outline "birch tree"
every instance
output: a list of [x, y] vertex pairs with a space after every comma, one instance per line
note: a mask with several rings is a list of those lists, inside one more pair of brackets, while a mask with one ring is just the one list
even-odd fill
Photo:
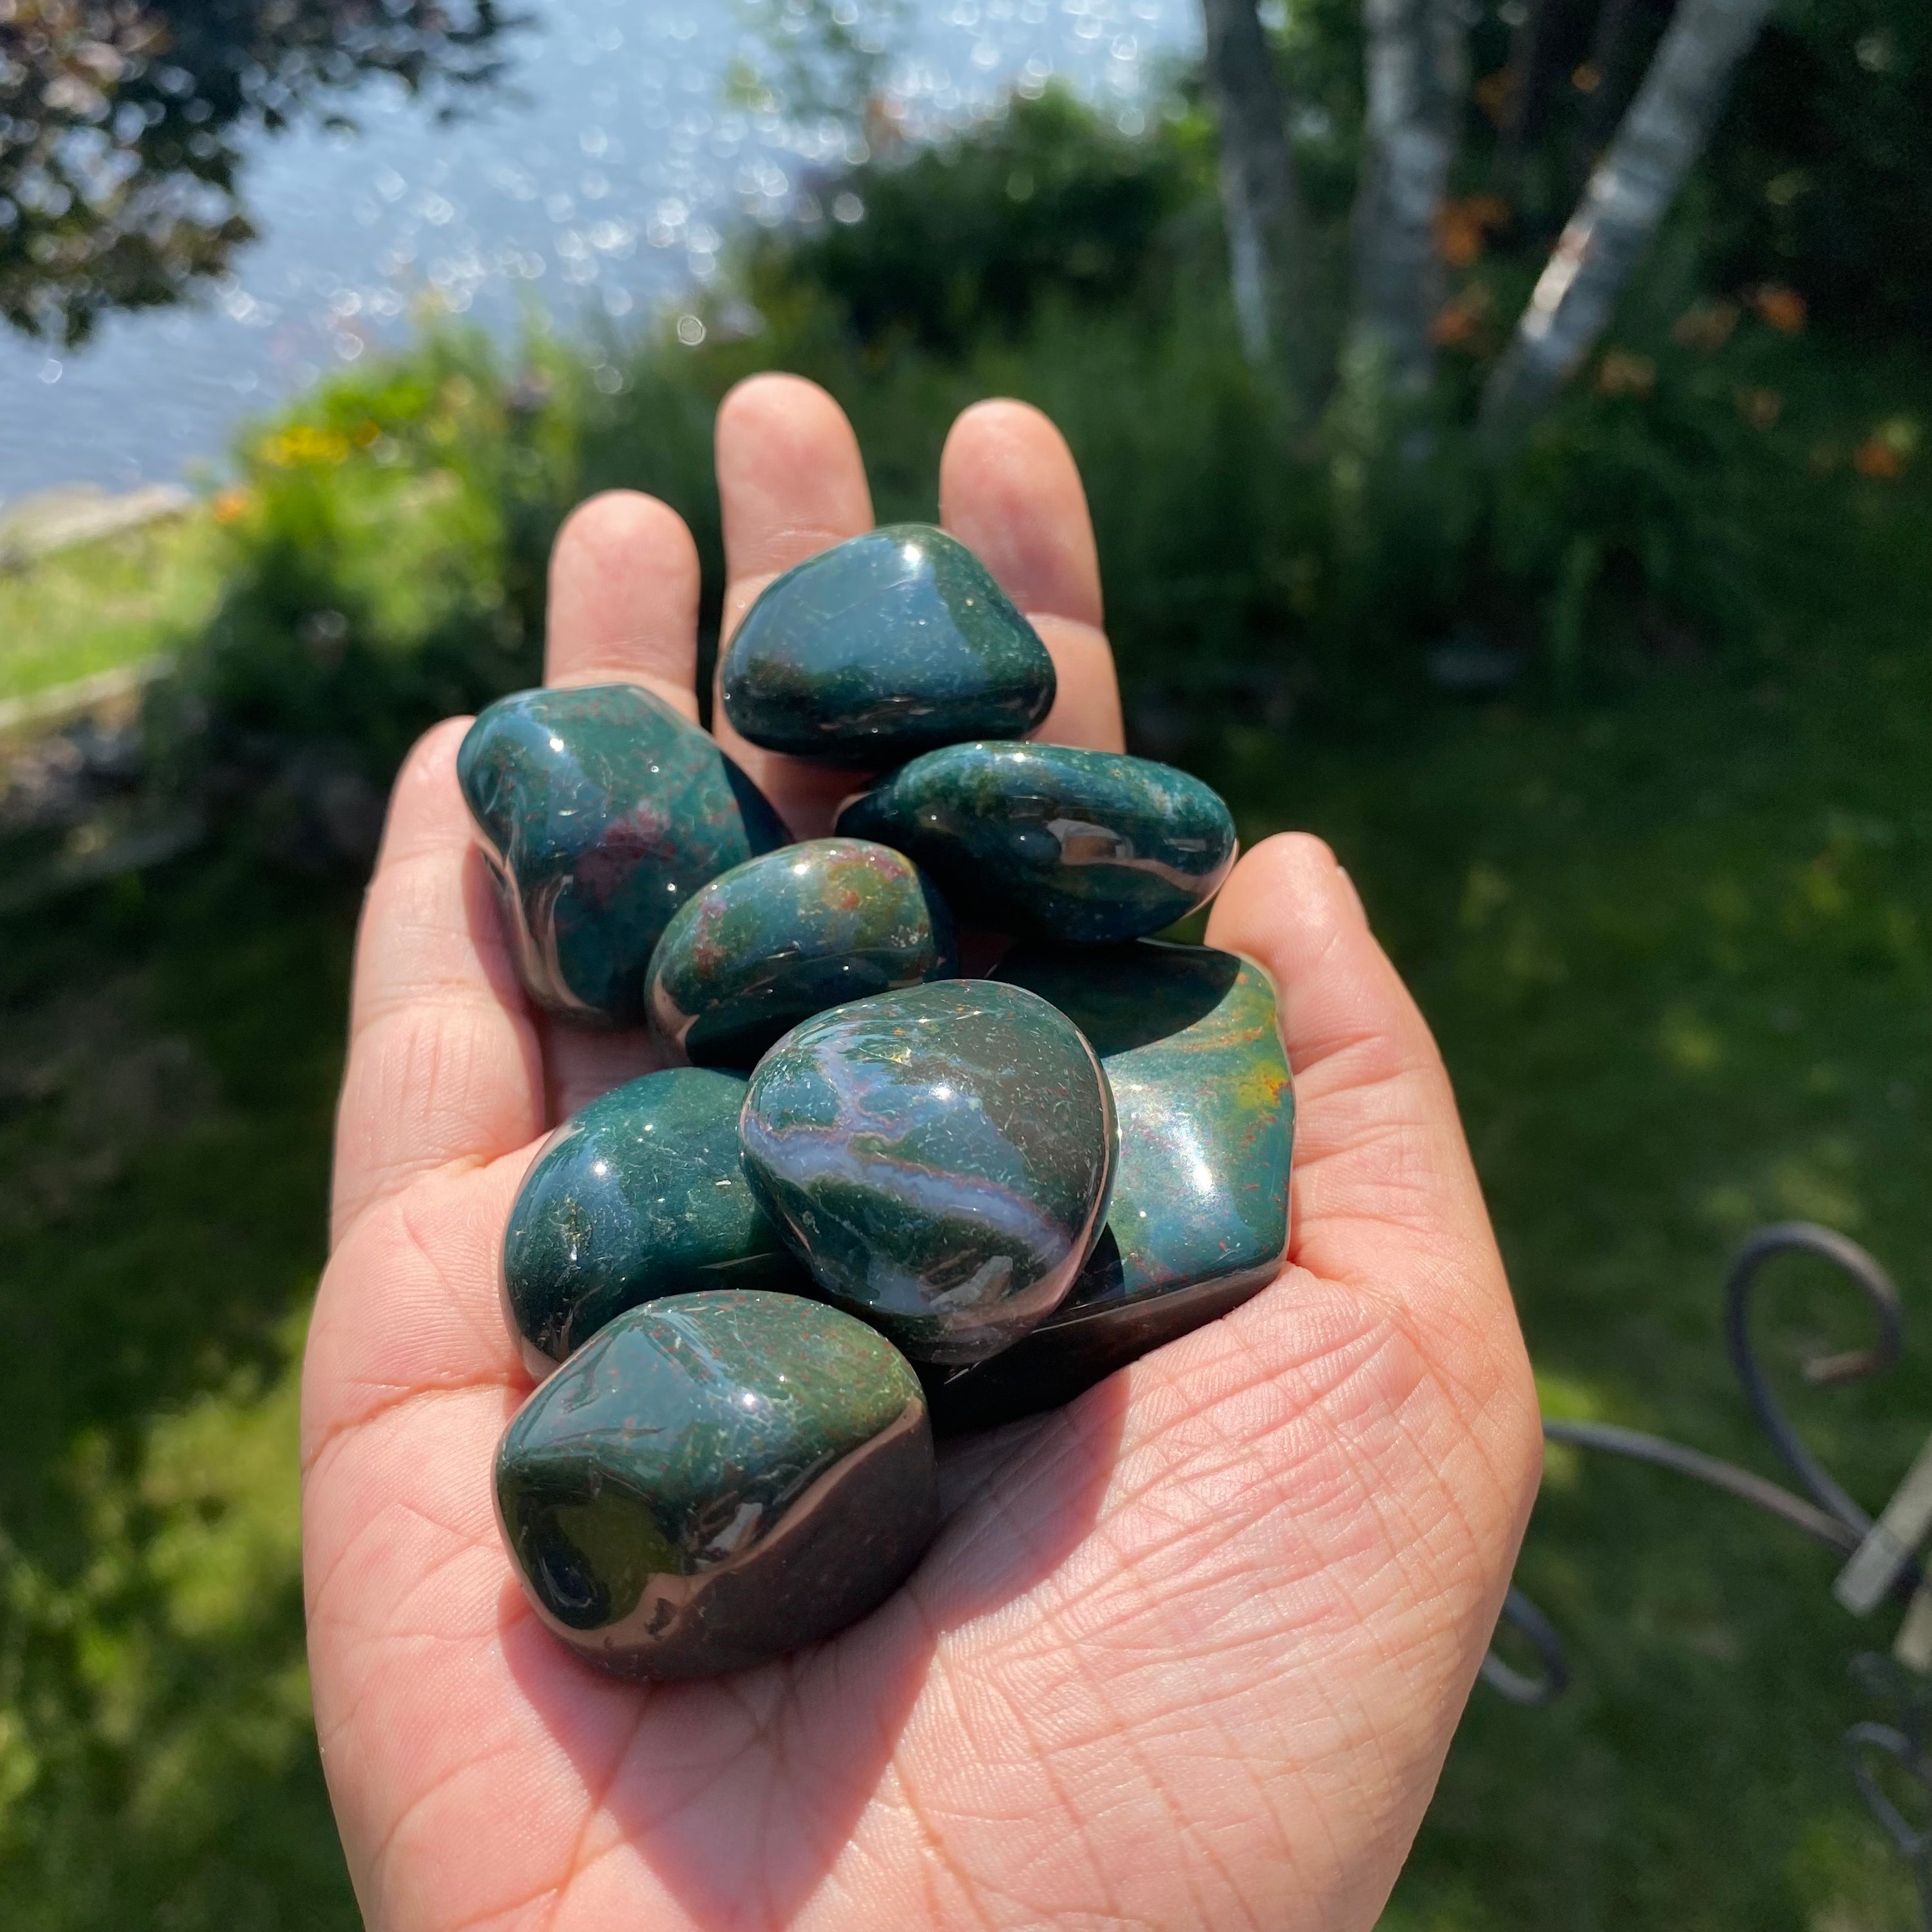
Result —
[[1306, 405], [1316, 388], [1316, 355], [1308, 226], [1300, 196], [1289, 130], [1287, 98], [1254, 0], [1202, 0], [1204, 34], [1204, 81], [1217, 120], [1220, 147], [1219, 178], [1229, 251], [1234, 302], [1244, 350], [1256, 367], [1273, 367], [1285, 377], [1290, 394]]
[[1445, 273], [1436, 237], [1436, 217], [1447, 188], [1467, 83], [1465, 0], [1364, 0], [1366, 110], [1363, 164], [1353, 216], [1354, 278], [1352, 313], [1346, 355], [1352, 373], [1378, 380], [1392, 395], [1412, 397], [1426, 390], [1435, 358], [1429, 329], [1446, 296]]
[[1484, 392], [1482, 430], [1492, 444], [1508, 441], [1542, 411], [1600, 339], [1619, 296], [1708, 137], [1737, 66], [1760, 32], [1772, 0], [1683, 0], [1611, 145], [1592, 174], [1580, 206], [1564, 230]]

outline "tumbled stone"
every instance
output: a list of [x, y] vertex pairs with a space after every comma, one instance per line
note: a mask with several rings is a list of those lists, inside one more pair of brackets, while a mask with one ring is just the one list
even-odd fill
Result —
[[1286, 1255], [1294, 1106], [1272, 983], [1262, 968], [1223, 951], [1149, 941], [1107, 950], [1022, 949], [1000, 964], [998, 976], [1040, 993], [1075, 1019], [1102, 1058], [1118, 1110], [1120, 1153], [1106, 1227], [1072, 1290], [1056, 1311], [1010, 1352], [932, 1388], [935, 1423], [943, 1432], [985, 1426], [1064, 1403], [1126, 1363], [1237, 1306], [1276, 1277]]
[[937, 1526], [936, 1470], [926, 1407], [914, 1372], [880, 1335], [837, 1310], [784, 1294], [724, 1291], [674, 1297], [631, 1310], [606, 1328], [529, 1398], [502, 1437], [495, 1465], [498, 1520], [526, 1594], [546, 1627], [590, 1663], [621, 1676], [686, 1678], [741, 1670], [829, 1636], [875, 1607], [910, 1572]]
[[887, 526], [812, 557], [776, 579], [758, 599], [724, 650], [719, 686], [726, 717], [748, 740], [768, 748], [833, 763], [874, 767], [896, 763], [934, 746], [966, 739], [1019, 737], [1045, 718], [1056, 693], [1054, 667], [1042, 641], [973, 553], [944, 532], [924, 525]]
[[793, 1024], [834, 1005], [956, 974], [952, 924], [943, 900], [910, 861], [887, 848], [867, 842], [830, 838], [802, 842], [750, 861], [708, 884], [672, 920], [653, 957], [646, 999], [652, 1025], [694, 1064], [748, 1068]]
[[1232, 866], [1236, 844], [1232, 821], [1220, 797], [1202, 782], [1172, 766], [1120, 754], [1056, 746], [976, 742], [953, 745], [919, 757], [842, 809], [837, 831], [895, 846], [931, 873], [961, 918], [1029, 937], [1084, 945], [1126, 940], [1154, 933], [1212, 898]]
[[458, 752], [458, 776], [498, 883], [521, 975], [532, 997], [548, 1009], [580, 1018], [626, 1025], [641, 1022], [649, 958], [667, 923], [693, 892], [724, 870], [786, 842], [789, 835], [768, 803], [707, 735], [640, 686], [613, 686], [527, 691], [496, 701], [479, 714]]
[[738, 1119], [747, 1084], [742, 1078], [709, 1070], [682, 1068], [649, 1073], [592, 1100], [553, 1135], [528, 1173], [510, 1215], [502, 1259], [506, 1312], [532, 1373], [541, 1377], [626, 1309], [662, 1297], [719, 1287], [772, 1288], [810, 1293], [812, 1286], [751, 1192], [739, 1160]]
[[980, 980], [931, 984], [825, 1012], [796, 1028], [773, 1048], [754, 1072], [740, 1126], [744, 1167], [754, 1190], [826, 1295], [875, 1323], [915, 1360], [951, 1365], [977, 1360], [1009, 1346], [1053, 1310], [1072, 1284], [1103, 1220], [1115, 1148], [1113, 1106], [1098, 1060], [1072, 1023], [1045, 1000], [1021, 988]]

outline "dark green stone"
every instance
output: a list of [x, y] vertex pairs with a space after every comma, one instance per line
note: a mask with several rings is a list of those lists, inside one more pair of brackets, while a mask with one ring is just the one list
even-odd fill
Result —
[[776, 579], [757, 601], [730, 640], [722, 661], [720, 689], [726, 716], [749, 741], [771, 749], [843, 764], [879, 767], [959, 739], [1019, 737], [1044, 718], [1056, 694], [1054, 667], [1042, 641], [972, 552], [937, 528], [909, 524], [884, 527], [814, 556]]
[[788, 835], [769, 804], [707, 736], [649, 692], [631, 685], [529, 691], [496, 700], [478, 715], [458, 752], [458, 778], [496, 876], [522, 976], [532, 997], [547, 1008], [581, 1018], [629, 1025], [643, 1019], [645, 970], [663, 928], [691, 893], [724, 870], [786, 842]]
[[1114, 1150], [1114, 1112], [1105, 1077], [1089, 1046], [1061, 1012], [1025, 990], [977, 980], [926, 986], [838, 1008], [802, 1023], [772, 1049], [754, 1072], [740, 1126], [745, 1169], [754, 1190], [825, 1294], [878, 1324], [914, 1359], [951, 1365], [978, 1360], [1010, 1345], [1058, 1306], [1084, 1261], [1105, 1214]]
[[496, 1454], [496, 1491], [500, 1524], [526, 1593], [547, 1628], [590, 1662], [620, 1675], [656, 1678], [707, 1676], [742, 1669], [829, 1636], [874, 1608], [910, 1572], [937, 1526], [936, 1469], [926, 1408], [915, 1373], [882, 1336], [839, 1311], [788, 1294], [724, 1291], [676, 1297], [633, 1310], [606, 1328], [532, 1395], [509, 1426]]
[[827, 1007], [957, 974], [952, 922], [943, 902], [909, 860], [882, 845], [852, 839], [824, 838], [801, 843], [750, 861], [713, 880], [688, 902], [668, 926], [652, 960], [646, 1000], [652, 1024], [694, 1064], [748, 1068], [788, 1028]]
[[1132, 940], [1160, 930], [1210, 898], [1233, 862], [1235, 831], [1225, 804], [1208, 786], [1174, 767], [1122, 754], [1052, 745], [976, 742], [953, 745], [918, 758], [843, 808], [836, 823], [839, 833], [878, 841], [903, 851], [932, 874], [960, 917], [1028, 937], [1084, 945]]
[[624, 1310], [656, 1298], [718, 1287], [769, 1287], [809, 1293], [810, 1286], [750, 1191], [739, 1159], [738, 1120], [747, 1083], [731, 1074], [686, 1067], [645, 1075], [593, 1100], [555, 1132], [530, 1169], [512, 1211], [503, 1247], [503, 1286], [507, 1314], [532, 1373], [542, 1376]]
[[1063, 1403], [1130, 1361], [1236, 1306], [1276, 1278], [1286, 1256], [1294, 1100], [1270, 980], [1260, 968], [1220, 950], [1147, 942], [1106, 950], [1026, 949], [1008, 957], [998, 977], [1030, 988], [1070, 1015], [1102, 1057], [1118, 1109], [1120, 1154], [1106, 1228], [1074, 1288], [1056, 1312], [1009, 1353], [932, 1389], [936, 1423], [943, 1432], [986, 1426]]

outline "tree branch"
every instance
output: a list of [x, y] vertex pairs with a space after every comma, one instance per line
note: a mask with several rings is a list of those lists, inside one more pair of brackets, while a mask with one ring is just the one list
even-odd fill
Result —
[[1628, 278], [1707, 140], [1738, 64], [1762, 28], [1772, 0], [1682, 0], [1637, 94], [1552, 252], [1484, 394], [1481, 426], [1492, 444], [1508, 440], [1539, 413], [1598, 340]]
[[1393, 394], [1414, 395], [1426, 388], [1434, 366], [1430, 326], [1442, 305], [1447, 286], [1435, 227], [1454, 155], [1466, 82], [1466, 20], [1462, 0], [1365, 0], [1366, 121], [1364, 160], [1354, 212], [1354, 301], [1348, 354], [1352, 371], [1374, 370]]
[[1316, 388], [1307, 228], [1287, 124], [1287, 100], [1254, 0], [1202, 0], [1205, 38], [1204, 79], [1219, 124], [1220, 184], [1237, 316], [1246, 354], [1255, 367], [1276, 368], [1299, 404], [1306, 406]]

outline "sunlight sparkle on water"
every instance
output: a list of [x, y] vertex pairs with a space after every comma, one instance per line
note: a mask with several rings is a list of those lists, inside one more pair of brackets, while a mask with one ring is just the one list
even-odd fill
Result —
[[[196, 307], [110, 320], [91, 346], [57, 362], [41, 346], [0, 335], [0, 498], [82, 479], [119, 486], [177, 474], [187, 460], [219, 460], [238, 422], [406, 333], [416, 316], [470, 316], [508, 335], [532, 308], [568, 327], [653, 314], [717, 278], [727, 235], [737, 224], [822, 217], [818, 190], [828, 174], [865, 154], [863, 138], [836, 123], [788, 119], [771, 106], [735, 105], [724, 84], [734, 58], [754, 50], [736, 9], [660, 0], [531, 0], [535, 28], [514, 38], [509, 92], [466, 119], [443, 127], [392, 88], [373, 86], [351, 102], [358, 134], [308, 130], [260, 145], [248, 178], [248, 200], [263, 238]], [[1124, 130], [1141, 130], [1156, 62], [1195, 40], [1194, 0], [915, 0], [886, 72], [886, 113], [915, 135], [962, 128], [992, 111], [1010, 88], [1035, 97], [1055, 77], [1112, 110]]]

